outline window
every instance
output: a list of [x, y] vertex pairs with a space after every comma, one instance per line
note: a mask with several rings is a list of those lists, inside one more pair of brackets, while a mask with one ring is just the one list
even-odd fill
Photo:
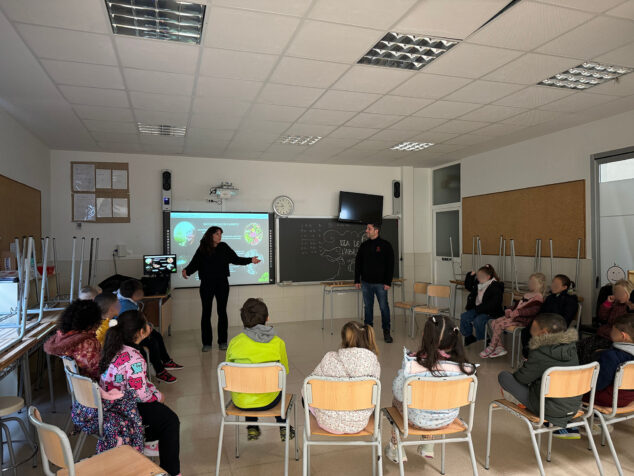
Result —
[[460, 190], [461, 185], [460, 180], [460, 164], [456, 164], [449, 166], [433, 170], [433, 205], [440, 205], [452, 203], [458, 203], [461, 199]]
[[634, 158], [622, 160], [599, 165], [599, 179], [600, 183], [612, 182], [617, 181], [630, 179], [634, 179]]

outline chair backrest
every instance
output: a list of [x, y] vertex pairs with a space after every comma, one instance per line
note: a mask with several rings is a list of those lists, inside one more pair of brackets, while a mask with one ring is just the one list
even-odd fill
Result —
[[446, 285], [429, 285], [427, 289], [427, 296], [434, 298], [440, 298], [449, 299], [451, 292], [451, 287]]
[[592, 415], [594, 398], [599, 369], [599, 362], [593, 362], [589, 364], [567, 367], [551, 367], [544, 372], [541, 383], [540, 396], [540, 422], [537, 424], [542, 424], [544, 419], [544, 408], [545, 398], [569, 398], [583, 395], [590, 392], [590, 400], [588, 416]]
[[28, 410], [28, 417], [30, 422], [37, 430], [44, 474], [47, 476], [53, 476], [57, 473], [51, 471], [49, 461], [61, 468], [67, 468], [69, 476], [75, 476], [74, 464], [71, 447], [67, 436], [60, 428], [43, 422], [40, 414], [36, 407], [32, 406]]
[[71, 404], [75, 402], [74, 393], [72, 389], [72, 383], [69, 375], [66, 371], [66, 369], [75, 374], [79, 374], [78, 366], [76, 362], [73, 358], [66, 356], [61, 357], [65, 373], [67, 385], [68, 392], [71, 397]]
[[87, 377], [75, 373], [65, 366], [65, 372], [69, 381], [74, 401], [86, 407], [97, 409], [98, 413], [99, 427], [99, 435], [103, 437], [103, 407], [101, 397], [100, 389], [98, 384]]
[[571, 322], [569, 327], [572, 328], [576, 328], [574, 329], [579, 330], [581, 320], [582, 312], [583, 307], [581, 302], [578, 302], [578, 309], [574, 319]]
[[426, 282], [415, 282], [414, 285], [414, 294], [419, 294], [426, 295], [430, 283]]
[[[403, 390], [404, 399], [403, 406], [403, 419], [407, 421], [408, 408], [424, 410], [444, 410], [458, 408], [470, 405], [470, 411], [467, 431], [471, 431], [477, 391], [477, 376], [473, 375], [462, 375], [450, 377], [429, 377], [413, 376], [405, 379]], [[407, 435], [407, 425], [405, 425], [405, 438]]]
[[614, 389], [625, 390], [634, 390], [634, 361], [629, 361], [622, 364], [619, 368], [617, 372], [615, 380]]

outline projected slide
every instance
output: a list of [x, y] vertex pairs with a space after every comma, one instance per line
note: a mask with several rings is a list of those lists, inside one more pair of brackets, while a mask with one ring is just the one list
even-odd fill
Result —
[[209, 227], [217, 226], [223, 229], [222, 241], [226, 242], [240, 257], [258, 257], [262, 260], [258, 265], [253, 264], [242, 266], [230, 264], [230, 271], [229, 284], [234, 285], [248, 285], [273, 283], [275, 278], [274, 273], [273, 238], [274, 220], [271, 214], [265, 213], [194, 212], [170, 212], [170, 227], [165, 232], [169, 240], [166, 247], [168, 252], [176, 255], [177, 274], [172, 275], [171, 282], [173, 288], [184, 287], [197, 287], [199, 283], [198, 272], [186, 280], [182, 278], [181, 271], [189, 263], [200, 243], [201, 238]]

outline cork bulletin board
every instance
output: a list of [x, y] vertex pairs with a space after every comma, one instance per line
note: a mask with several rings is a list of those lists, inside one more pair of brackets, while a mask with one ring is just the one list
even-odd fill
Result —
[[[483, 255], [499, 255], [500, 234], [506, 239], [515, 239], [516, 256], [535, 256], [536, 239], [542, 238], [542, 256], [549, 256], [549, 239], [553, 239], [553, 253], [555, 257], [568, 258], [577, 258], [577, 241], [581, 238], [581, 258], [585, 258], [586, 253], [585, 246], [586, 241], [585, 180], [581, 180], [462, 198], [462, 233], [463, 253], [468, 254], [472, 253], [472, 238], [475, 234], [480, 236]], [[507, 240], [507, 255], [511, 254]]]
[[41, 191], [0, 175], [0, 199], [6, 206], [0, 208], [0, 252], [10, 250], [10, 244], [16, 237], [33, 236], [39, 250], [41, 234]]
[[128, 163], [103, 162], [71, 162], [71, 220], [76, 222], [111, 223], [126, 223], [130, 221], [129, 173]]

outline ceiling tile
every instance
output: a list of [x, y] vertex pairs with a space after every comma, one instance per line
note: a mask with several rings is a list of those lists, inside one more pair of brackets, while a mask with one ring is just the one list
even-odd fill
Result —
[[184, 137], [164, 136], [160, 136], [149, 134], [140, 134], [140, 142], [145, 145], [160, 146], [164, 146], [171, 149], [178, 149], [183, 147], [185, 139]]
[[122, 90], [107, 89], [73, 86], [60, 85], [59, 88], [61, 92], [68, 101], [73, 104], [79, 104], [101, 106], [124, 107], [128, 107], [129, 105], [126, 93]]
[[546, 111], [534, 109], [502, 121], [503, 123], [529, 126], [533, 126], [542, 123], [566, 117], [563, 113], [551, 111]]
[[484, 24], [508, 4], [509, 0], [453, 0], [449, 2], [445, 0], [428, 0], [421, 2], [391, 30], [414, 35], [414, 33], [449, 38], [464, 39]]
[[104, 150], [110, 152], [118, 152], [127, 153], [142, 152], [143, 150], [141, 143], [115, 142], [98, 142], [99, 147]]
[[122, 66], [140, 69], [177, 73], [194, 74], [197, 66], [200, 50], [199, 46], [168, 41], [115, 35], [115, 43]]
[[363, 112], [357, 115], [345, 124], [348, 126], [374, 128], [384, 128], [389, 126], [402, 119], [404, 116], [383, 114], [372, 114]]
[[25, 24], [17, 24], [16, 27], [26, 43], [37, 57], [42, 58], [108, 65], [117, 65], [117, 61], [110, 37], [105, 35]]
[[297, 121], [301, 123], [323, 125], [329, 125], [338, 126], [349, 120], [349, 119], [356, 114], [354, 112], [334, 110], [310, 109]]
[[552, 102], [540, 107], [540, 109], [564, 112], [576, 112], [615, 100], [617, 98], [600, 94], [592, 94], [579, 91], [574, 94], [559, 100]]
[[620, 77], [618, 82], [614, 81], [608, 81], [591, 89], [592, 93], [620, 96], [628, 96], [634, 94], [634, 73], [630, 73], [630, 74]]
[[283, 51], [297, 27], [300, 20], [294, 17], [216, 7], [212, 7], [209, 12], [209, 21], [206, 28], [205, 46], [252, 52], [278, 54]]
[[310, 60], [298, 58], [283, 57], [275, 70], [271, 76], [270, 81], [278, 83], [311, 87], [326, 88], [332, 85], [336, 80], [348, 67], [347, 65]]
[[134, 122], [132, 112], [129, 108], [109, 107], [86, 105], [74, 105], [74, 109], [79, 117], [83, 119], [91, 119], [113, 121]]
[[594, 58], [595, 60], [600, 62], [614, 65], [634, 67], [634, 42]]
[[411, 137], [411, 141], [424, 142], [431, 142], [435, 144], [441, 143], [458, 136], [458, 133], [449, 133], [437, 131], [426, 131], [422, 133]]
[[457, 117], [479, 108], [480, 104], [474, 104], [468, 103], [447, 101], [441, 100], [442, 101], [437, 101], [415, 113], [414, 115], [417, 116], [433, 118], [442, 118], [449, 119]]
[[390, 68], [362, 65], [356, 65], [349, 69], [332, 87], [335, 89], [360, 92], [377, 93], [386, 93], [414, 75], [415, 73], [411, 71], [401, 70]]
[[468, 42], [528, 51], [533, 49], [583, 23], [593, 16], [589, 13], [572, 10], [539, 3], [519, 2], [469, 38]]
[[430, 147], [430, 152], [441, 153], [446, 153], [455, 151], [464, 148], [464, 145], [454, 144], [437, 144], [439, 145], [434, 145], [431, 149]]
[[186, 127], [188, 123], [189, 114], [181, 112], [158, 111], [142, 109], [137, 109], [135, 112], [136, 119], [140, 122], [148, 124], [159, 124], [170, 125], [180, 127]]
[[295, 123], [286, 130], [285, 133], [286, 135], [297, 136], [319, 136], [323, 137], [335, 130], [336, 126], [327, 125], [307, 124], [301, 124]]
[[416, 132], [409, 129], [403, 129], [399, 128], [397, 129], [386, 129], [379, 132], [370, 138], [373, 140], [380, 141], [392, 141], [391, 147], [402, 141], [410, 139]]
[[305, 108], [267, 104], [254, 104], [249, 115], [249, 119], [264, 121], [296, 121], [306, 110]]
[[548, 54], [572, 57], [583, 59], [590, 58], [602, 54], [631, 42], [634, 37], [634, 23], [628, 20], [604, 17], [597, 17], [537, 49], [537, 51]]
[[306, 20], [302, 25], [287, 50], [287, 54], [291, 56], [344, 63], [355, 63], [373, 45], [385, 34], [381, 31], [372, 30], [337, 24]]
[[329, 137], [342, 138], [348, 138], [365, 139], [371, 136], [380, 130], [378, 129], [360, 128], [354, 127], [342, 126], [337, 129], [330, 134]]
[[311, 0], [294, 0], [290, 2], [287, 0], [213, 0], [213, 4], [221, 6], [274, 13], [297, 16], [302, 16], [310, 6]]
[[443, 99], [447, 100], [468, 102], [472, 103], [487, 104], [519, 90], [525, 86], [513, 84], [478, 80], [473, 82], [450, 94]]
[[468, 84], [472, 80], [468, 79], [422, 73], [418, 73], [413, 77], [391, 92], [392, 94], [402, 96], [414, 97], [433, 98], [438, 99]]
[[90, 120], [86, 119], [82, 121], [86, 127], [89, 131], [114, 132], [124, 134], [134, 134], [138, 132], [136, 124], [132, 122], [126, 122], [98, 120]]
[[59, 84], [117, 89], [124, 89], [124, 84], [118, 67], [51, 60], [42, 60], [42, 64], [54, 81]]
[[617, 16], [634, 20], [634, 0], [630, 0], [606, 12], [608, 15]]
[[542, 80], [579, 64], [578, 60], [538, 54], [533, 53], [529, 53], [509, 63], [483, 78], [489, 80], [522, 84], [535, 84]]
[[324, 91], [324, 89], [286, 85], [271, 83], [267, 83], [258, 97], [257, 101], [261, 103], [306, 107], [310, 106]]
[[138, 91], [151, 93], [183, 95], [191, 95], [193, 87], [194, 79], [192, 75], [141, 70], [125, 68], [123, 71], [128, 89]]
[[358, 93], [347, 91], [328, 90], [315, 104], [314, 107], [324, 109], [350, 111], [360, 111], [366, 108], [380, 97], [380, 95], [367, 93]]
[[190, 127], [223, 129], [237, 129], [239, 126], [244, 116], [240, 114], [222, 115], [205, 112], [203, 113], [192, 113], [190, 121]]
[[490, 122], [496, 122], [513, 116], [526, 111], [524, 108], [510, 107], [491, 105], [487, 105], [460, 117], [463, 120], [477, 121]]
[[387, 30], [392, 24], [403, 16], [415, 2], [417, 0], [394, 0], [387, 2], [380, 0], [346, 0], [344, 9], [340, 0], [318, 0], [309, 12], [309, 17], [313, 19], [319, 20]]
[[242, 122], [240, 129], [243, 130], [255, 131], [263, 133], [274, 133], [278, 135], [287, 130], [293, 123], [289, 121], [278, 121], [268, 120], [264, 121], [257, 119], [252, 119], [248, 118]]
[[544, 3], [567, 7], [592, 12], [602, 12], [618, 4], [623, 2], [623, 0], [599, 0], [601, 1], [593, 0], [540, 0]]
[[37, 0], [2, 0], [2, 8], [7, 17], [14, 21], [63, 28], [100, 33], [111, 33], [111, 29], [105, 13], [105, 5], [97, 1], [75, 0], [56, 0], [52, 2]]
[[256, 81], [248, 81], [233, 79], [209, 77], [199, 77], [196, 88], [195, 95], [205, 97], [216, 97], [226, 99], [236, 99], [246, 101], [252, 101], [257, 95], [264, 83]]
[[106, 132], [108, 131], [91, 131], [90, 134], [96, 141], [101, 142], [129, 143], [139, 143], [139, 136], [137, 131], [135, 129], [134, 133]]
[[447, 141], [446, 140], [446, 144], [452, 145], [456, 145], [469, 146], [481, 143], [493, 139], [489, 136], [485, 136], [474, 134], [463, 134]]
[[399, 129], [408, 130], [412, 131], [412, 134], [430, 129], [446, 122], [446, 119], [425, 117], [419, 117], [411, 116], [405, 118], [389, 127], [392, 129]]
[[470, 121], [458, 120], [453, 120], [440, 125], [432, 130], [432, 132], [436, 131], [441, 132], [453, 133], [460, 134], [470, 132], [481, 128], [490, 125], [485, 122]]
[[251, 106], [252, 103], [243, 101], [225, 100], [215, 98], [195, 97], [193, 103], [192, 112], [202, 114], [206, 114], [222, 116], [229, 116], [244, 115]]
[[502, 99], [498, 100], [495, 104], [505, 106], [517, 107], [534, 108], [565, 97], [575, 93], [575, 91], [544, 86], [531, 86], [512, 94]]
[[475, 132], [479, 135], [483, 135], [495, 137], [500, 136], [511, 134], [527, 127], [525, 125], [502, 123], [495, 123], [478, 130]]
[[191, 96], [158, 94], [152, 93], [145, 93], [136, 91], [132, 91], [129, 93], [132, 104], [135, 108], [162, 111], [186, 112], [190, 110]]
[[388, 95], [382, 97], [377, 101], [368, 107], [364, 112], [383, 114], [409, 115], [430, 104], [434, 101], [433, 99], [415, 98], [410, 98], [399, 96], [394, 96]]
[[235, 79], [251, 80], [262, 81], [268, 77], [277, 59], [278, 56], [263, 54], [224, 50], [218, 49], [204, 48], [202, 55], [202, 60], [200, 68], [200, 75], [220, 77]]
[[202, 145], [205, 144], [209, 144], [221, 142], [226, 142], [230, 141], [235, 133], [235, 130], [231, 129], [206, 129], [194, 127], [188, 129], [185, 142], [194, 144], [194, 143]]
[[365, 151], [365, 152], [374, 151], [387, 150], [394, 145], [393, 140], [378, 140], [368, 139], [370, 140], [365, 140], [353, 146], [353, 149]]
[[216, 157], [223, 157], [226, 149], [230, 141], [222, 142], [216, 142], [209, 144], [202, 144], [202, 145], [194, 143], [190, 144], [190, 143], [186, 141], [184, 149], [184, 153], [188, 155], [213, 158]]
[[507, 49], [495, 48], [486, 46], [461, 43], [454, 47], [448, 52], [444, 54], [423, 69], [426, 73], [439, 74], [450, 76], [456, 76], [470, 78], [478, 78], [485, 74], [490, 72], [518, 57], [522, 54], [521, 52]]

